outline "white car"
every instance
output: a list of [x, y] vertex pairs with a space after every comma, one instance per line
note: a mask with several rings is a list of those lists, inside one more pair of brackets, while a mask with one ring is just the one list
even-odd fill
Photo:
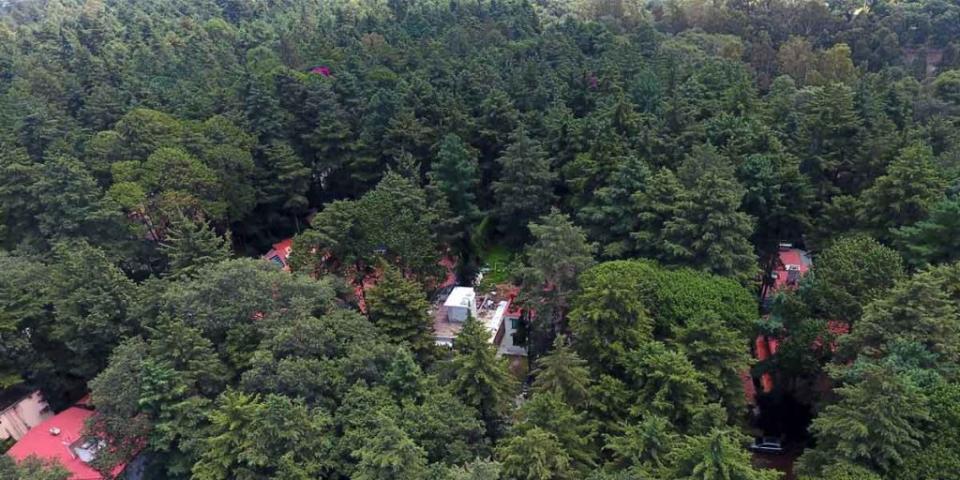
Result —
[[784, 452], [780, 439], [775, 437], [758, 437], [749, 447], [750, 450], [755, 452], [779, 454]]

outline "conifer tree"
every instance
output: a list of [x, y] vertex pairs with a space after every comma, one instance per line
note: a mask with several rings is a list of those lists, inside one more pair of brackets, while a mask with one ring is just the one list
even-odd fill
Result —
[[840, 401], [824, 408], [814, 420], [810, 429], [817, 437], [817, 447], [805, 452], [799, 461], [801, 473], [818, 474], [825, 465], [841, 460], [867, 467], [883, 473], [901, 464], [906, 456], [921, 449], [925, 433], [921, 428], [921, 423], [930, 420], [926, 401], [917, 387], [904, 374], [899, 374], [889, 366], [872, 365], [866, 367], [857, 381], [836, 389]]
[[548, 212], [555, 199], [553, 184], [557, 175], [551, 171], [549, 162], [539, 143], [529, 137], [525, 130], [519, 129], [512, 134], [510, 145], [497, 160], [501, 170], [500, 179], [491, 184], [496, 200], [495, 212], [498, 222], [498, 228], [505, 236], [516, 244], [522, 243], [529, 235], [527, 228], [528, 224]]
[[570, 467], [584, 475], [595, 467], [597, 447], [596, 442], [596, 424], [588, 418], [585, 412], [578, 411], [566, 403], [559, 397], [550, 393], [539, 393], [522, 405], [517, 414], [517, 421], [511, 429], [515, 436], [521, 436], [529, 429], [538, 428], [555, 436], [562, 449], [571, 459]]
[[683, 430], [690, 426], [694, 416], [705, 404], [707, 391], [700, 374], [684, 353], [668, 349], [663, 343], [651, 342], [636, 353], [631, 373], [632, 377], [642, 381], [642, 388], [638, 390], [639, 397], [634, 409], [643, 413], [650, 413], [666, 417], [677, 427]]
[[452, 387], [466, 405], [476, 408], [486, 425], [488, 436], [497, 436], [515, 390], [515, 380], [509, 372], [503, 360], [497, 357], [495, 348], [490, 342], [490, 332], [475, 318], [469, 317], [454, 342], [454, 356], [449, 365]]
[[664, 249], [666, 242], [664, 236], [666, 224], [675, 218], [679, 211], [680, 202], [685, 198], [686, 192], [674, 173], [666, 167], [654, 173], [642, 190], [634, 194], [633, 199], [636, 205], [637, 215], [637, 229], [630, 234], [636, 250], [641, 256], [662, 260], [668, 258]]
[[422, 362], [430, 357], [434, 341], [432, 327], [432, 320], [428, 314], [429, 304], [421, 287], [414, 281], [405, 279], [397, 268], [388, 265], [384, 271], [381, 279], [374, 288], [370, 289], [366, 295], [369, 317], [372, 323], [392, 341], [407, 345], [416, 353]]
[[754, 219], [739, 210], [744, 193], [744, 189], [733, 176], [732, 169], [727, 165], [708, 161], [717, 154], [709, 147], [698, 151], [685, 162], [685, 166], [692, 165], [688, 170], [690, 178], [689, 195], [678, 204], [676, 217], [666, 222], [664, 231], [665, 253], [669, 262], [686, 265], [720, 275], [734, 278], [744, 283], [751, 281], [757, 269], [756, 257], [749, 240], [754, 228]]
[[385, 415], [378, 415], [378, 428], [367, 437], [364, 445], [358, 450], [352, 453], [359, 461], [352, 478], [358, 480], [419, 480], [426, 477], [426, 453], [399, 428], [391, 418]]
[[519, 480], [562, 480], [574, 478], [570, 467], [571, 461], [569, 456], [563, 449], [555, 435], [538, 428], [532, 428], [522, 435], [512, 437], [504, 441], [497, 449], [497, 457], [502, 463], [504, 477]]
[[777, 480], [781, 474], [774, 470], [756, 469], [751, 463], [751, 455], [742, 445], [740, 434], [726, 430], [715, 430], [705, 435], [689, 437], [670, 453], [668, 462], [669, 466], [664, 469], [664, 478], [695, 480], [712, 480], [716, 479], [733, 480]]
[[274, 141], [265, 148], [265, 156], [270, 177], [267, 184], [263, 188], [265, 194], [260, 203], [268, 203], [277, 204], [283, 209], [294, 214], [304, 211], [309, 204], [307, 196], [310, 187], [311, 177], [311, 170], [296, 153], [287, 142]]
[[897, 159], [889, 166], [886, 174], [877, 179], [873, 185], [863, 193], [863, 209], [860, 214], [864, 222], [871, 227], [879, 240], [888, 240], [891, 236], [890, 230], [915, 223], [926, 218], [931, 207], [943, 196], [944, 182], [933, 162], [933, 152], [929, 147], [921, 144], [915, 144], [902, 150]]
[[554, 394], [570, 406], [576, 408], [584, 404], [587, 400], [590, 381], [590, 374], [586, 363], [567, 343], [565, 336], [561, 335], [554, 340], [553, 349], [547, 354], [536, 360], [537, 369], [534, 374], [533, 390], [539, 394], [544, 393]]
[[620, 426], [621, 432], [617, 435], [607, 436], [605, 448], [613, 454], [613, 464], [616, 468], [623, 469], [637, 466], [656, 468], [663, 468], [666, 457], [672, 449], [676, 447], [679, 439], [669, 421], [663, 417], [655, 415], [647, 415], [643, 420], [636, 424], [625, 424]]
[[462, 217], [464, 224], [468, 225], [475, 220], [479, 212], [476, 202], [476, 190], [479, 180], [479, 172], [476, 154], [460, 137], [454, 134], [448, 134], [441, 140], [438, 153], [431, 165], [431, 169], [428, 176], [432, 185], [443, 193], [455, 215]]
[[951, 263], [960, 259], [960, 198], [944, 199], [930, 209], [929, 218], [908, 226], [903, 227], [892, 233], [897, 245], [907, 263], [916, 268], [929, 264]]
[[676, 346], [683, 351], [699, 372], [712, 401], [721, 401], [727, 406], [731, 413], [735, 413], [743, 403], [743, 389], [740, 375], [749, 367], [750, 361], [749, 351], [739, 332], [727, 326], [714, 314], [706, 314], [700, 317], [695, 317], [676, 330], [675, 339]]
[[168, 275], [177, 278], [193, 278], [202, 270], [210, 265], [215, 264], [227, 259], [231, 256], [229, 233], [225, 236], [218, 235], [208, 222], [190, 219], [181, 212], [173, 221], [161, 246], [161, 250], [165, 253], [168, 259]]

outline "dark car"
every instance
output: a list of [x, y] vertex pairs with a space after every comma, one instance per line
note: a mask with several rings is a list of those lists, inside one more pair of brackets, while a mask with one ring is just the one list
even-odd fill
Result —
[[755, 452], [779, 454], [784, 452], [784, 450], [780, 439], [775, 437], [758, 437], [749, 447], [750, 450]]

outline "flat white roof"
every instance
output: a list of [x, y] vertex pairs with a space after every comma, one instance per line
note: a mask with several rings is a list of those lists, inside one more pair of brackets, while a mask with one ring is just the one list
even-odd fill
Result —
[[476, 295], [474, 289], [470, 287], [455, 287], [448, 296], [444, 304], [445, 307], [469, 307]]

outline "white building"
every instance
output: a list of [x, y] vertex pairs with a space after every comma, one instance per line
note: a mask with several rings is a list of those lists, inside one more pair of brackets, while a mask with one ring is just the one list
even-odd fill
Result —
[[462, 323], [466, 321], [469, 316], [477, 317], [476, 294], [473, 288], [467, 287], [455, 287], [451, 292], [444, 303], [444, 309], [446, 313], [446, 318], [448, 322]]

